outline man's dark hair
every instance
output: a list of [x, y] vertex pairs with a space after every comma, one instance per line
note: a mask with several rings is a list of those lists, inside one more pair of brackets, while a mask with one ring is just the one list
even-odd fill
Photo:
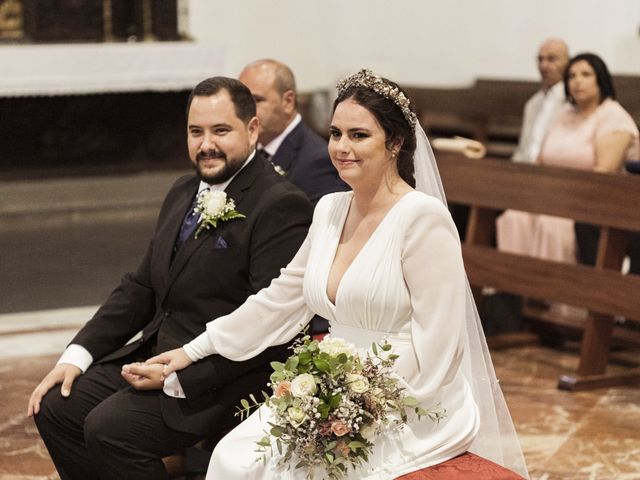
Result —
[[571, 96], [569, 89], [569, 71], [571, 66], [577, 62], [583, 60], [587, 62], [594, 70], [600, 93], [600, 102], [601, 102], [608, 98], [615, 100], [616, 96], [612, 78], [605, 63], [598, 55], [591, 53], [581, 53], [570, 59], [564, 73], [564, 86], [566, 98], [574, 105], [575, 101]]
[[215, 95], [222, 90], [227, 90], [234, 105], [236, 115], [246, 124], [256, 115], [256, 103], [249, 89], [238, 80], [226, 77], [216, 76], [204, 80], [194, 87], [189, 96], [187, 105], [186, 114], [188, 117], [191, 104], [195, 96], [202, 96], [206, 97]]

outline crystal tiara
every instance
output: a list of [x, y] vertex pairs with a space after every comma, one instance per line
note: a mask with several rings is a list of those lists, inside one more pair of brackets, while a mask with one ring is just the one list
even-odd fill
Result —
[[416, 114], [410, 109], [410, 101], [403, 92], [396, 87], [391, 85], [368, 69], [363, 69], [358, 72], [347, 77], [339, 82], [336, 86], [339, 94], [353, 87], [360, 87], [369, 89], [395, 103], [401, 110], [408, 123], [414, 128], [417, 122]]

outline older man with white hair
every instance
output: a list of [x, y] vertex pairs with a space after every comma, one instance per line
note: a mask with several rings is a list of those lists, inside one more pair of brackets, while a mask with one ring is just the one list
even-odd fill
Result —
[[512, 161], [527, 163], [535, 163], [539, 154], [543, 140], [550, 122], [557, 110], [565, 101], [563, 74], [569, 59], [568, 45], [562, 40], [557, 38], [546, 39], [540, 47], [537, 59], [538, 69], [541, 76], [541, 88], [527, 102], [524, 109], [524, 118], [518, 146], [512, 157]]

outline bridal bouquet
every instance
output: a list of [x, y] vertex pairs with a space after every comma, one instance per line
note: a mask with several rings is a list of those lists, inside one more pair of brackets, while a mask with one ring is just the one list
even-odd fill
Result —
[[361, 356], [352, 345], [339, 338], [326, 337], [320, 342], [306, 335], [293, 344], [293, 353], [285, 363], [272, 362], [271, 384], [273, 396], [263, 392], [264, 402], [259, 402], [251, 395], [251, 403], [243, 398], [237, 414], [243, 419], [251, 409], [264, 404], [271, 409], [272, 417], [267, 435], [258, 442], [258, 450], [265, 462], [268, 453], [273, 454], [274, 445], [280, 457], [279, 465], [291, 464], [308, 470], [308, 478], [312, 478], [314, 467], [323, 467], [327, 478], [337, 479], [346, 474], [349, 467], [356, 468], [367, 461], [377, 435], [386, 429], [400, 429], [407, 421], [407, 411], [414, 411], [419, 418], [425, 416], [436, 422], [445, 417], [447, 412], [438, 405], [427, 410], [419, 406], [415, 398], [404, 395], [398, 378], [392, 375], [392, 368], [398, 356], [392, 353], [390, 343], [374, 344], [366, 357]]

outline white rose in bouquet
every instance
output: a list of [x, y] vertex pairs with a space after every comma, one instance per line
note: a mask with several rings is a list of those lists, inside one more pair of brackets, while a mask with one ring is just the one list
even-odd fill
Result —
[[300, 407], [294, 407], [287, 408], [287, 413], [290, 423], [296, 428], [302, 424], [307, 418], [305, 411]]
[[328, 335], [317, 345], [320, 351], [332, 356], [337, 356], [343, 353], [347, 355], [353, 355], [355, 352], [355, 346], [341, 338], [333, 338]]
[[359, 394], [367, 392], [369, 389], [369, 382], [367, 378], [362, 375], [358, 374], [346, 374], [346, 381], [349, 389], [355, 393]]
[[367, 424], [361, 427], [359, 431], [360, 434], [364, 439], [369, 440], [376, 436], [377, 430], [379, 426], [378, 424], [374, 422], [374, 423]]
[[296, 376], [292, 381], [291, 384], [291, 393], [296, 397], [306, 397], [314, 395], [317, 391], [317, 386], [313, 375], [307, 373]]

